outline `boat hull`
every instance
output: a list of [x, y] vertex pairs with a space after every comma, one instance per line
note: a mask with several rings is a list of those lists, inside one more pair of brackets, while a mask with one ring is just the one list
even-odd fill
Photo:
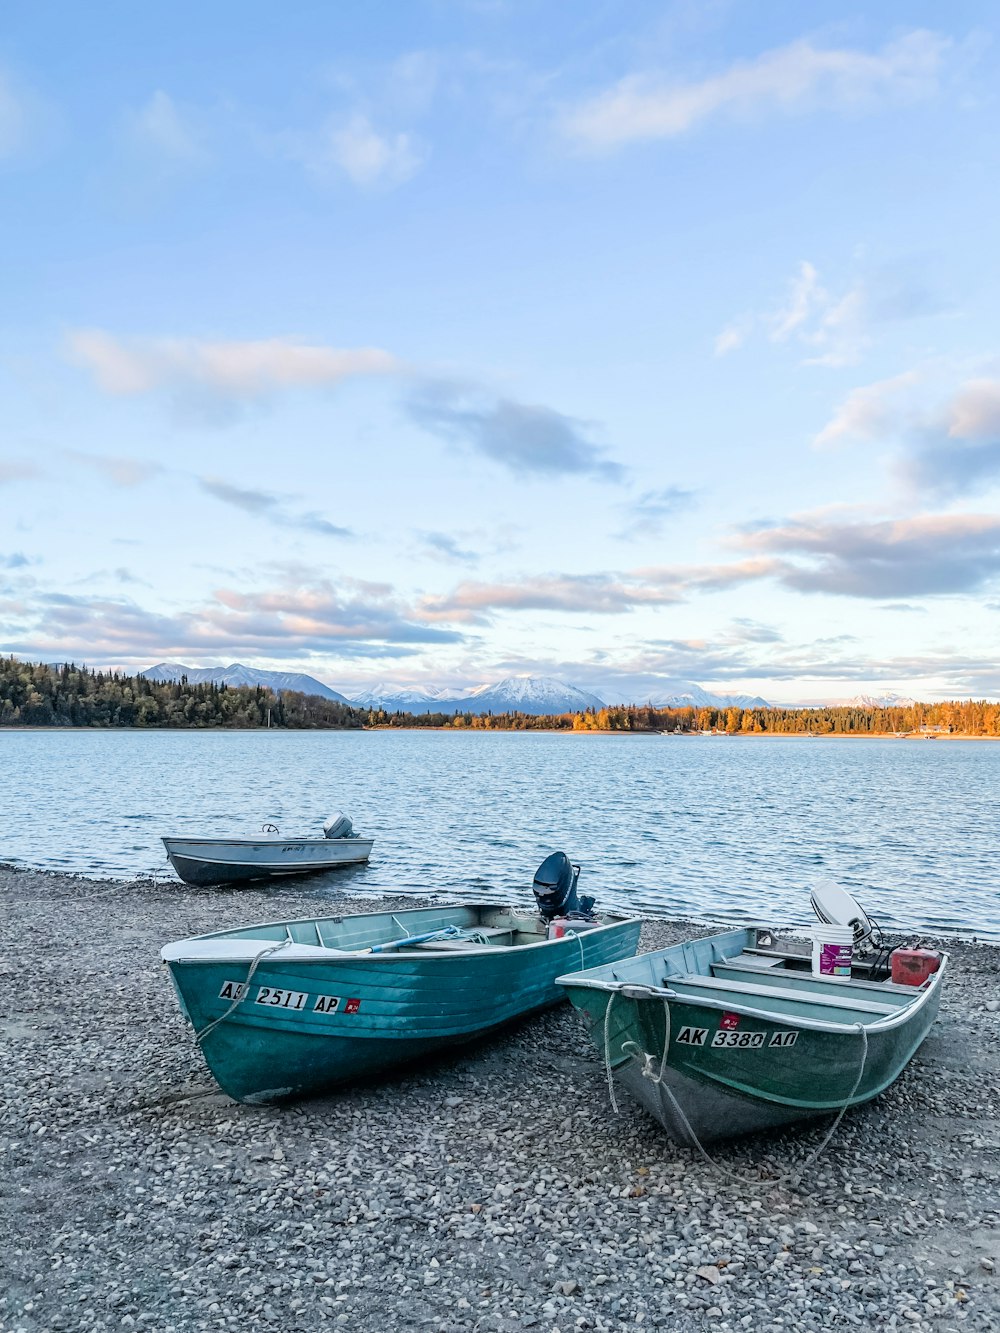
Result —
[[181, 879], [192, 885], [223, 884], [319, 873], [345, 865], [367, 862], [374, 840], [361, 838], [281, 840], [276, 839], [244, 840], [194, 839], [163, 837], [168, 859]]
[[[900, 1007], [893, 1013], [870, 1013], [861, 1024], [844, 1021], [845, 1010], [822, 1005], [826, 993], [832, 1005], [870, 1001], [879, 991], [832, 981], [827, 992], [806, 976], [798, 1004], [793, 990], [784, 993], [778, 1005], [760, 994], [721, 993], [718, 999], [694, 1001], [671, 988], [670, 966], [684, 959], [680, 946], [581, 976], [561, 978], [573, 1004], [586, 1016], [594, 1044], [611, 1065], [614, 1078], [659, 1121], [670, 1137], [685, 1145], [742, 1135], [836, 1112], [872, 1100], [894, 1082], [924, 1040], [938, 1013], [944, 966], [926, 991], [909, 999], [892, 989]], [[733, 932], [715, 938], [718, 953], [740, 953], [754, 932]], [[744, 1034], [747, 1045], [714, 1045], [718, 1041], [737, 1043]]]
[[[202, 937], [163, 950], [183, 1010], [201, 1037], [202, 1053], [221, 1088], [238, 1101], [260, 1103], [314, 1095], [481, 1036], [513, 1020], [559, 1002], [565, 995], [554, 979], [568, 968], [599, 966], [636, 950], [641, 922], [613, 917], [600, 927], [549, 942], [542, 932], [536, 942], [507, 947], [485, 945], [451, 951], [428, 944], [425, 951], [358, 952], [378, 939], [454, 926], [466, 930], [511, 918], [519, 926], [538, 918], [521, 918], [494, 907], [467, 906], [272, 924], [225, 936]], [[277, 946], [290, 926], [293, 942], [260, 959], [239, 1004], [232, 1005], [255, 957], [271, 943]], [[345, 952], [331, 958], [330, 942]]]

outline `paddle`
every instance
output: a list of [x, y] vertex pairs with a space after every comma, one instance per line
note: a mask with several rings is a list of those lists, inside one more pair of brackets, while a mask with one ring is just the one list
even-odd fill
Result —
[[455, 939], [461, 936], [462, 932], [457, 926], [452, 925], [435, 931], [419, 935], [406, 936], [400, 939], [379, 944], [358, 952], [363, 953], [381, 953], [408, 946], [438, 940]]

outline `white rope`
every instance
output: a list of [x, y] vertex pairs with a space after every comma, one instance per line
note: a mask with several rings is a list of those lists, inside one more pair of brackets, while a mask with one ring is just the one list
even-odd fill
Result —
[[609, 997], [604, 1016], [604, 1058], [610, 1103], [614, 1113], [619, 1115], [619, 1109], [615, 1095], [610, 1052], [610, 1016], [613, 1004], [618, 995], [618, 990], [613, 990]]
[[581, 971], [585, 970], [585, 963], [583, 939], [583, 932], [578, 931], [573, 933], [575, 934], [580, 950], [580, 969]]
[[[658, 1075], [653, 1073], [656, 1057], [642, 1050], [635, 1042], [627, 1041], [622, 1044], [623, 1051], [629, 1051], [642, 1061], [641, 1076], [660, 1087], [669, 1100], [678, 1118], [704, 1161], [721, 1176], [743, 1187], [773, 1187], [812, 1167], [826, 1148], [840, 1124], [861, 1083], [867, 1062], [868, 1048], [867, 1030], [861, 1022], [854, 1025], [862, 1040], [862, 1053], [860, 1065], [852, 1087], [840, 1106], [836, 1116], [818, 1145], [801, 1165], [793, 1168], [772, 1180], [749, 1179], [731, 1171], [713, 1159], [704, 1147], [670, 1086], [664, 1081], [670, 1042], [671, 1023], [669, 1001], [664, 997], [665, 1036]], [[605, 1013], [604, 1053], [611, 1105], [617, 1115], [618, 1107], [614, 1094], [610, 1056], [609, 1019], [612, 1004], [619, 991], [612, 991]]]
[[219, 1025], [229, 1017], [248, 995], [251, 981], [260, 962], [267, 956], [287, 947], [292, 941], [290, 936], [279, 942], [270, 944], [258, 953], [252, 960], [245, 982], [237, 987], [236, 996], [224, 1013], [196, 1033], [196, 1039], [199, 1044]]

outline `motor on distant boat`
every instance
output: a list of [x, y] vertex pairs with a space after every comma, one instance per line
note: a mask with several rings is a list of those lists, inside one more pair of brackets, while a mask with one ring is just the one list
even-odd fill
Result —
[[542, 919], [548, 922], [558, 918], [589, 920], [593, 917], [594, 897], [584, 895], [578, 897], [576, 890], [581, 866], [573, 864], [565, 852], [554, 852], [544, 860], [536, 873], [533, 883], [533, 891]]
[[333, 812], [323, 825], [323, 832], [326, 839], [347, 838], [354, 837], [353, 822], [344, 812]]

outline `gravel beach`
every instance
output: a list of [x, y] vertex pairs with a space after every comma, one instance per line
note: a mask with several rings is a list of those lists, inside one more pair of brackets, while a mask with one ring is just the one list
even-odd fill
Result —
[[[298, 888], [220, 892], [162, 883], [118, 884], [0, 867], [3, 1088], [0, 1125], [0, 1329], [7, 1333], [59, 1330], [348, 1330], [617, 1330], [621, 1329], [722, 1330], [875, 1329], [994, 1330], [1000, 1318], [1000, 947], [952, 942], [952, 972], [936, 1028], [897, 1084], [877, 1101], [848, 1115], [820, 1161], [796, 1179], [773, 1183], [807, 1158], [828, 1122], [716, 1147], [719, 1163], [756, 1184], [746, 1188], [726, 1182], [694, 1154], [669, 1142], [651, 1119], [622, 1096], [620, 1115], [612, 1116], [601, 1062], [568, 1004], [468, 1048], [321, 1099], [279, 1107], [243, 1107], [217, 1091], [157, 957], [162, 943], [203, 931], [280, 917], [418, 904], [324, 899]], [[642, 949], [659, 947], [707, 928], [657, 921], [645, 926]]]

